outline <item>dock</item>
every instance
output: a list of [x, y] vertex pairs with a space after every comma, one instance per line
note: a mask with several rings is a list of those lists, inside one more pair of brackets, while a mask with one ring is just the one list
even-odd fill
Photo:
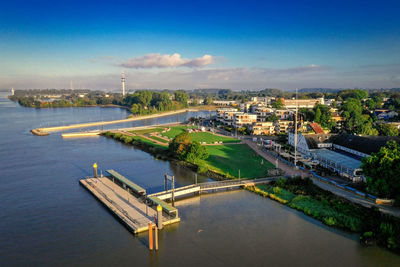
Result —
[[129, 184], [123, 184], [122, 188], [118, 183], [121, 181], [112, 181], [113, 175], [111, 178], [105, 177], [98, 177], [100, 178], [91, 177], [80, 180], [80, 184], [84, 187], [117, 217], [131, 232], [135, 234], [149, 230], [148, 226], [149, 222], [154, 222], [157, 216], [156, 205], [161, 205], [163, 209], [162, 216], [162, 225], [167, 225], [179, 222], [180, 220], [177, 213], [177, 209], [165, 202], [157, 198], [147, 198], [146, 195], [138, 194], [132, 187], [134, 184], [136, 189], [141, 187], [129, 181]]
[[[147, 194], [146, 190], [114, 170], [107, 170], [108, 177], [97, 177], [97, 165], [95, 164], [94, 177], [87, 177], [80, 180], [80, 184], [83, 186], [117, 217], [129, 230], [135, 234], [149, 230], [149, 222], [156, 223], [160, 229], [166, 225], [180, 222], [177, 208], [165, 201], [171, 200], [173, 204], [176, 197], [189, 197], [204, 193], [212, 193], [221, 190], [240, 188], [270, 182], [280, 177], [271, 177], [255, 179], [239, 179], [201, 183], [197, 183], [190, 185], [171, 189], [151, 194]], [[165, 188], [167, 189], [166, 183]]]

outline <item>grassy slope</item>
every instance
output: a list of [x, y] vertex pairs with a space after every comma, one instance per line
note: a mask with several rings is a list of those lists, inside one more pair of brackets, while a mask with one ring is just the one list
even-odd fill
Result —
[[[190, 128], [187, 126], [173, 126], [175, 127], [170, 127], [172, 128], [168, 131], [164, 133], [162, 133], [162, 136], [165, 136], [169, 138], [173, 138], [178, 135], [184, 132], [186, 128]], [[194, 128], [193, 126], [192, 128]]]
[[141, 142], [149, 144], [159, 148], [166, 149], [168, 149], [168, 147], [164, 146], [162, 146], [158, 144], [140, 136], [130, 136], [135, 140], [140, 140]]
[[241, 178], [247, 178], [266, 177], [268, 170], [274, 167], [272, 163], [269, 162], [264, 159], [262, 165], [261, 163], [263, 158], [258, 155], [248, 146], [244, 144], [239, 144], [235, 145], [231, 145], [227, 146], [223, 145], [211, 146], [207, 146], [207, 149], [210, 155], [207, 159], [203, 161], [210, 169], [220, 173], [227, 174], [234, 177], [238, 177], [239, 168], [241, 173]]
[[152, 128], [150, 129], [145, 129], [141, 130], [129, 131], [130, 133], [137, 134], [144, 134], [156, 132], [160, 132], [164, 130], [164, 128]]
[[166, 144], [169, 142], [165, 140], [156, 136], [147, 136], [150, 138], [158, 141]]
[[192, 141], [205, 142], [209, 144], [212, 143], [221, 141], [225, 143], [233, 143], [240, 142], [240, 140], [228, 137], [226, 137], [218, 136], [208, 132], [198, 132], [194, 133], [190, 133], [190, 134]]

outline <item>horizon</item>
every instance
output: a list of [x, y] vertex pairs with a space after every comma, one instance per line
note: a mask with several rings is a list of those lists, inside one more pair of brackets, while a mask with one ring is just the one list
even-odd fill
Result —
[[32, 3], [28, 1], [16, 1], [4, 3], [0, 15], [0, 48], [2, 59], [0, 63], [0, 88], [13, 88], [23, 89], [42, 88], [69, 89], [71, 81], [74, 88], [117, 91], [120, 87], [121, 71], [125, 72], [127, 86], [131, 91], [146, 88], [167, 88], [171, 90], [186, 90], [214, 88], [228, 88], [232, 90], [261, 90], [265, 88], [273, 88], [288, 91], [298, 88], [344, 88], [387, 89], [400, 87], [400, 25], [396, 11], [400, 9], [400, 2], [391, 0], [380, 3], [372, 1], [337, 1], [330, 3], [315, 1], [286, 1], [278, 3], [273, 1], [241, 3], [237, 1], [190, 2], [176, 1], [165, 3], [161, 1], [153, 3], [151, 7], [141, 2], [120, 1], [116, 3], [65, 1], [58, 2], [42, 1]]

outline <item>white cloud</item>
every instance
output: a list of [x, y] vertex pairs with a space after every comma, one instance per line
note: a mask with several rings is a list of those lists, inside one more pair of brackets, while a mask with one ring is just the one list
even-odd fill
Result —
[[169, 55], [168, 54], [162, 55], [158, 53], [148, 54], [143, 56], [130, 59], [122, 63], [118, 64], [118, 66], [129, 68], [137, 68], [135, 69], [144, 68], [157, 68], [180, 67], [188, 67], [192, 68], [203, 67], [207, 65], [215, 63], [215, 58], [212, 56], [207, 54], [203, 56], [198, 58], [190, 59], [182, 58], [180, 54], [176, 53]]

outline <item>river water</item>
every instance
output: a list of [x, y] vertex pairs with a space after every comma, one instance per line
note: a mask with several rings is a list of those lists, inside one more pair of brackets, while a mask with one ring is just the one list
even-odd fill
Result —
[[[358, 236], [327, 227], [297, 211], [288, 208], [278, 203], [243, 190], [216, 193], [183, 200], [176, 203], [182, 220], [179, 224], [166, 227], [160, 233], [160, 250], [156, 253], [147, 251], [147, 234], [134, 236], [123, 227], [97, 200], [78, 184], [79, 178], [91, 174], [91, 165], [96, 161], [102, 170], [112, 168], [128, 177], [151, 192], [163, 189], [163, 173], [175, 174], [179, 185], [193, 184], [194, 174], [163, 161], [157, 160], [145, 152], [104, 137], [73, 139], [62, 139], [59, 133], [41, 137], [32, 135], [28, 130], [42, 126], [124, 118], [128, 112], [118, 108], [76, 108], [38, 109], [24, 108], [6, 99], [2, 93], [0, 102], [0, 266], [201, 266], [400, 266], [400, 256], [376, 247], [363, 247], [358, 241]], [[196, 113], [173, 116], [129, 124], [135, 126], [183, 120]], [[199, 177], [199, 182], [210, 180], [206, 177]], [[110, 124], [108, 128], [119, 127]]]

